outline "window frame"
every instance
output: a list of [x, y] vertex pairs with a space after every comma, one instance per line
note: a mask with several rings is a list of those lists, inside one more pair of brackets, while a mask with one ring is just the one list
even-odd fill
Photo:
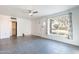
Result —
[[[69, 39], [73, 39], [73, 33], [72, 20], [72, 13], [71, 12], [69, 13], [60, 15], [54, 16], [50, 18], [49, 18], [47, 22], [48, 22], [48, 28], [47, 26], [48, 30], [47, 32], [48, 34], [49, 35], [53, 35], [66, 38]], [[65, 37], [63, 35], [55, 34], [51, 33], [51, 21], [50, 20], [54, 17], [63, 16], [64, 15], [68, 15], [69, 17], [70, 28], [70, 32], [72, 33], [68, 34], [71, 36]]]

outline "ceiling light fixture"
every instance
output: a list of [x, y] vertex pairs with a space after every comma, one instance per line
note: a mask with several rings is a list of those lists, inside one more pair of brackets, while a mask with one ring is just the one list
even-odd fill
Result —
[[29, 16], [33, 16], [35, 14], [39, 12], [36, 10], [28, 10], [24, 13], [28, 13]]

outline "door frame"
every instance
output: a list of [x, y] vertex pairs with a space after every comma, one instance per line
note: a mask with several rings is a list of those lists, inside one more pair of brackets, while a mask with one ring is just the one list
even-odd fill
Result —
[[[17, 36], [17, 21], [12, 21], [11, 20], [11, 24], [14, 22], [16, 23], [16, 38]], [[12, 36], [13, 36], [13, 35], [12, 34]]]

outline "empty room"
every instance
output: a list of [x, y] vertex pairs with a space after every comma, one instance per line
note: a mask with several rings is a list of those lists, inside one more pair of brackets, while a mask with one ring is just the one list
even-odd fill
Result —
[[78, 54], [79, 52], [79, 6], [77, 5], [0, 5], [0, 54]]

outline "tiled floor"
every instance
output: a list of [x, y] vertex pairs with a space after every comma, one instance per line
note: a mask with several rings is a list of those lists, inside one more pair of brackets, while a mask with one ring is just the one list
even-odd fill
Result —
[[0, 53], [3, 54], [62, 54], [62, 53], [66, 54], [75, 53], [79, 53], [79, 47], [67, 44], [52, 40], [48, 39], [41, 38], [39, 37], [31, 36], [27, 36], [25, 37], [19, 37], [16, 39], [6, 39], [0, 40]]

